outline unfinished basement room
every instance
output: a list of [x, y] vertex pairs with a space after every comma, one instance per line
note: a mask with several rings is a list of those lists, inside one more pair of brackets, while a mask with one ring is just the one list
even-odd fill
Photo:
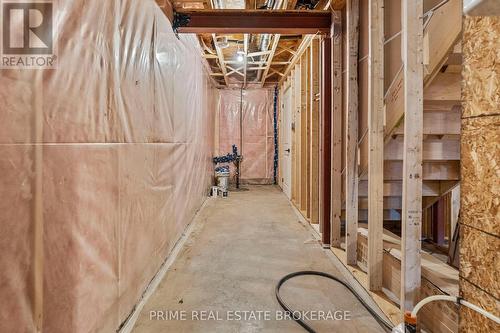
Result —
[[0, 333], [179, 333], [328, 332], [453, 333], [500, 332], [500, 159], [500, 0], [0, 0]]

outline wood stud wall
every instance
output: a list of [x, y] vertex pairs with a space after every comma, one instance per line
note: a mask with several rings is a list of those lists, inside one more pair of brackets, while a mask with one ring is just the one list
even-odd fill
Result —
[[286, 80], [285, 85], [290, 84], [293, 90], [292, 140], [292, 201], [296, 207], [311, 224], [319, 224], [320, 174], [319, 170], [320, 152], [319, 147], [320, 133], [320, 37], [311, 40]]
[[[401, 311], [411, 309], [425, 292], [420, 295], [422, 280], [420, 259], [422, 210], [432, 205], [443, 195], [453, 190], [460, 180], [459, 110], [459, 76], [455, 70], [461, 66], [458, 39], [461, 16], [457, 10], [457, 0], [451, 0], [428, 17], [414, 14], [431, 8], [430, 2], [423, 0], [403, 0], [399, 3], [385, 0], [347, 0], [343, 12], [333, 13], [332, 38], [316, 37], [297, 55], [299, 59], [293, 70], [287, 74], [286, 82], [294, 87], [295, 118], [292, 150], [293, 160], [292, 201], [305, 218], [312, 224], [320, 223], [320, 231], [323, 235], [323, 243], [335, 248], [345, 248], [345, 263], [358, 269], [359, 258], [366, 258], [363, 270], [367, 270], [366, 288], [375, 292], [380, 292], [386, 283], [387, 258], [394, 258], [384, 247], [384, 221], [402, 221], [402, 250], [396, 261], [400, 265], [397, 277]], [[360, 222], [368, 222], [364, 243], [360, 241]], [[320, 91], [321, 80], [331, 80], [331, 91]], [[322, 159], [325, 148], [331, 152], [331, 159]], [[437, 22], [446, 22], [446, 30], [439, 29]], [[322, 62], [331, 57], [331, 62], [323, 66]], [[425, 290], [440, 290], [435, 285]], [[425, 31], [424, 17], [429, 20]], [[326, 128], [326, 142], [322, 140]], [[321, 110], [332, 110], [329, 115]], [[360, 254], [360, 244], [365, 246]], [[345, 234], [341, 233], [344, 222]]]

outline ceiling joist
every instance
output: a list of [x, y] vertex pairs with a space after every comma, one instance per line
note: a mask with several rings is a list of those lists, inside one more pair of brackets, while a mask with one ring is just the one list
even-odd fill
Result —
[[266, 68], [263, 73], [262, 78], [261, 86], [264, 86], [265, 82], [267, 78], [268, 73], [270, 69], [272, 61], [274, 57], [274, 53], [275, 53], [279, 43], [280, 38], [280, 34], [275, 34], [277, 35], [274, 35], [273, 43], [271, 48], [270, 53], [267, 59], [267, 63]]
[[228, 78], [227, 71], [224, 59], [224, 56], [222, 51], [218, 44], [217, 37], [215, 33], [211, 35], [215, 46], [218, 59], [221, 70], [224, 76], [224, 78], [226, 86], [228, 86], [229, 83]]

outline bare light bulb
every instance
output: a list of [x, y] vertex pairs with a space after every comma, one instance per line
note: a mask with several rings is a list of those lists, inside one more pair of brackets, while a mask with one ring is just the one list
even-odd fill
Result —
[[243, 58], [244, 59], [242, 55], [240, 53], [237, 57], [237, 61], [239, 62], [243, 62]]

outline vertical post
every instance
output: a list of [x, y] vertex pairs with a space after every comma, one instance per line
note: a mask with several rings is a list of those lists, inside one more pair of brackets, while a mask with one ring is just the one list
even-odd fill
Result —
[[301, 184], [301, 194], [300, 201], [298, 204], [299, 209], [306, 214], [307, 209], [308, 187], [307, 167], [308, 147], [308, 138], [307, 133], [308, 119], [307, 106], [308, 102], [307, 95], [307, 49], [302, 56], [300, 61], [301, 75], [299, 79], [301, 100], [300, 107], [301, 127], [300, 125], [301, 139], [301, 156], [300, 160], [301, 168], [300, 180]]
[[311, 95], [311, 51], [312, 41], [310, 45], [305, 52], [305, 60], [307, 69], [305, 74], [306, 82], [306, 91], [305, 98], [307, 102], [306, 108], [307, 118], [307, 126], [306, 145], [307, 149], [306, 162], [306, 215], [310, 222], [311, 214], [311, 158], [310, 160], [311, 152], [311, 139], [312, 121], [311, 112], [312, 102], [310, 97]]
[[302, 144], [301, 139], [301, 125], [302, 121], [301, 116], [301, 70], [300, 61], [295, 65], [294, 76], [294, 90], [293, 94], [294, 102], [294, 106], [293, 110], [295, 119], [294, 124], [295, 148], [295, 174], [296, 194], [294, 204], [300, 211], [301, 193], [302, 182], [301, 178], [302, 170], [301, 164], [302, 152], [301, 148]]
[[359, 0], [348, 0], [346, 5], [347, 33], [347, 53], [346, 57], [347, 77], [346, 105], [347, 109], [346, 126], [346, 209], [346, 262], [350, 265], [356, 265], [357, 261], [357, 240], [358, 218], [358, 165], [357, 154], [358, 132], [358, 53], [359, 31]]
[[332, 59], [332, 44], [330, 36], [324, 36], [321, 41], [322, 68], [321, 97], [321, 145], [322, 153], [320, 170], [321, 176], [320, 210], [321, 208], [320, 221], [322, 228], [322, 240], [323, 246], [330, 245], [330, 219], [331, 197], [331, 130], [332, 108], [332, 103], [331, 99], [332, 93], [331, 89], [332, 75], [331, 67]]
[[383, 93], [384, 85], [383, 59], [384, 53], [384, 14], [383, 10], [384, 0], [371, 0], [369, 6], [369, 55], [368, 70], [369, 74], [368, 93], [368, 143], [369, 147], [368, 158], [368, 279], [369, 289], [376, 291], [382, 289], [383, 249], [383, 194], [384, 126], [384, 97]]
[[296, 194], [297, 190], [296, 167], [297, 152], [296, 143], [296, 137], [295, 133], [296, 127], [295, 97], [295, 70], [292, 70], [288, 78], [290, 82], [290, 90], [292, 95], [291, 98], [290, 115], [291, 133], [290, 138], [291, 136], [291, 201], [295, 203], [297, 196]]
[[341, 200], [342, 190], [342, 102], [342, 20], [340, 12], [335, 11], [333, 14], [333, 24], [334, 28], [333, 35], [333, 100], [332, 139], [332, 163], [331, 186], [331, 246], [340, 248], [341, 238], [341, 216], [342, 204]]
[[311, 152], [310, 156], [311, 172], [310, 187], [311, 197], [311, 215], [310, 220], [312, 224], [319, 224], [319, 211], [320, 207], [319, 203], [320, 185], [319, 186], [320, 178], [320, 156], [319, 152], [320, 148], [320, 68], [320, 46], [318, 38], [313, 38], [311, 45], [311, 61], [310, 65], [311, 71], [310, 83], [311, 87], [311, 106], [310, 110], [311, 120]]
[[403, 0], [402, 7], [402, 52], [404, 68], [404, 109], [405, 113], [404, 130], [403, 175], [402, 212], [402, 249], [401, 288], [401, 307], [403, 311], [411, 310], [418, 300], [421, 277], [421, 261], [420, 248], [422, 209], [422, 152], [423, 130], [423, 17], [423, 0]]

